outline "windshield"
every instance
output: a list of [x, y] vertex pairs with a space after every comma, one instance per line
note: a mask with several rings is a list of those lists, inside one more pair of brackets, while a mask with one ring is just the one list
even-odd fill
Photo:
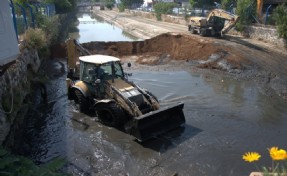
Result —
[[120, 62], [108, 62], [110, 63], [106, 63], [99, 65], [97, 65], [89, 63], [83, 63], [82, 66], [82, 80], [88, 82], [93, 82], [97, 79], [102, 79], [107, 80], [119, 78], [123, 79], [124, 77], [123, 71]]

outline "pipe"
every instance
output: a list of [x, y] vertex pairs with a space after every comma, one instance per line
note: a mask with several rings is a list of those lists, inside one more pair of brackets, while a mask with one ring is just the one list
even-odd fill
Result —
[[266, 12], [265, 21], [264, 23], [266, 26], [268, 17], [269, 9], [270, 9], [272, 5], [270, 4], [267, 9]]

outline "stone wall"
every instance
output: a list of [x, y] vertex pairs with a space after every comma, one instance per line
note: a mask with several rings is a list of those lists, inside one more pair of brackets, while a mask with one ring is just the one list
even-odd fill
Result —
[[15, 64], [9, 67], [0, 78], [0, 88], [1, 86], [0, 93], [0, 144], [4, 144], [3, 143], [9, 133], [10, 130], [15, 121], [23, 121], [23, 119], [18, 119], [24, 116], [23, 114], [25, 110], [25, 106], [23, 106], [23, 102], [26, 96], [30, 90], [30, 80], [34, 77], [38, 70], [40, 66], [40, 60], [37, 51], [35, 50], [22, 49], [21, 53], [18, 57]]
[[276, 28], [272, 26], [250, 26], [246, 27], [243, 33], [246, 37], [253, 38], [259, 40], [265, 41], [269, 43], [283, 47], [284, 46], [284, 42], [283, 39], [279, 38], [278, 35]]

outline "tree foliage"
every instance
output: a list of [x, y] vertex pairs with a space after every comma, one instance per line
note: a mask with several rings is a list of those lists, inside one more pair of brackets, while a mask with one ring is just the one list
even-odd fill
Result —
[[255, 14], [256, 14], [256, 6], [252, 0], [250, 3], [250, 0], [238, 0], [237, 3], [236, 14], [240, 16], [240, 18], [236, 25], [236, 29], [239, 31], [243, 31], [244, 30], [244, 26], [251, 24], [253, 22]]
[[221, 0], [221, 8], [225, 10], [229, 11], [230, 9], [231, 8], [235, 6], [236, 6], [236, 2], [233, 0]]
[[172, 9], [177, 6], [176, 5], [175, 3], [170, 3], [160, 2], [154, 5], [154, 9], [156, 14], [157, 20], [161, 20], [161, 15], [164, 14], [172, 14]]
[[133, 6], [138, 6], [142, 4], [143, 4], [144, 0], [121, 0], [121, 4], [126, 8], [131, 8]]
[[51, 3], [55, 4], [56, 13], [60, 14], [65, 13], [67, 13], [73, 11], [76, 7], [76, 0], [44, 0], [45, 3]]
[[285, 3], [281, 5], [276, 8], [273, 14], [273, 18], [275, 19], [275, 23], [277, 28], [277, 31], [279, 35], [279, 37], [286, 39], [287, 39], [287, 8], [286, 3]]
[[214, 6], [214, 0], [189, 0], [189, 2], [191, 6], [192, 7], [197, 8], [208, 9], [212, 6]]

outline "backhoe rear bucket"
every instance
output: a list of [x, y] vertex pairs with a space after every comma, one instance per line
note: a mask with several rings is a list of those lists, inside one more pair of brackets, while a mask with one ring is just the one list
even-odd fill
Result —
[[175, 128], [180, 126], [180, 125], [185, 123], [185, 117], [183, 111], [184, 104], [180, 102], [180, 104], [172, 106], [173, 107], [165, 107], [159, 110], [148, 113], [134, 119], [130, 133], [134, 136], [141, 142], [151, 138]]

